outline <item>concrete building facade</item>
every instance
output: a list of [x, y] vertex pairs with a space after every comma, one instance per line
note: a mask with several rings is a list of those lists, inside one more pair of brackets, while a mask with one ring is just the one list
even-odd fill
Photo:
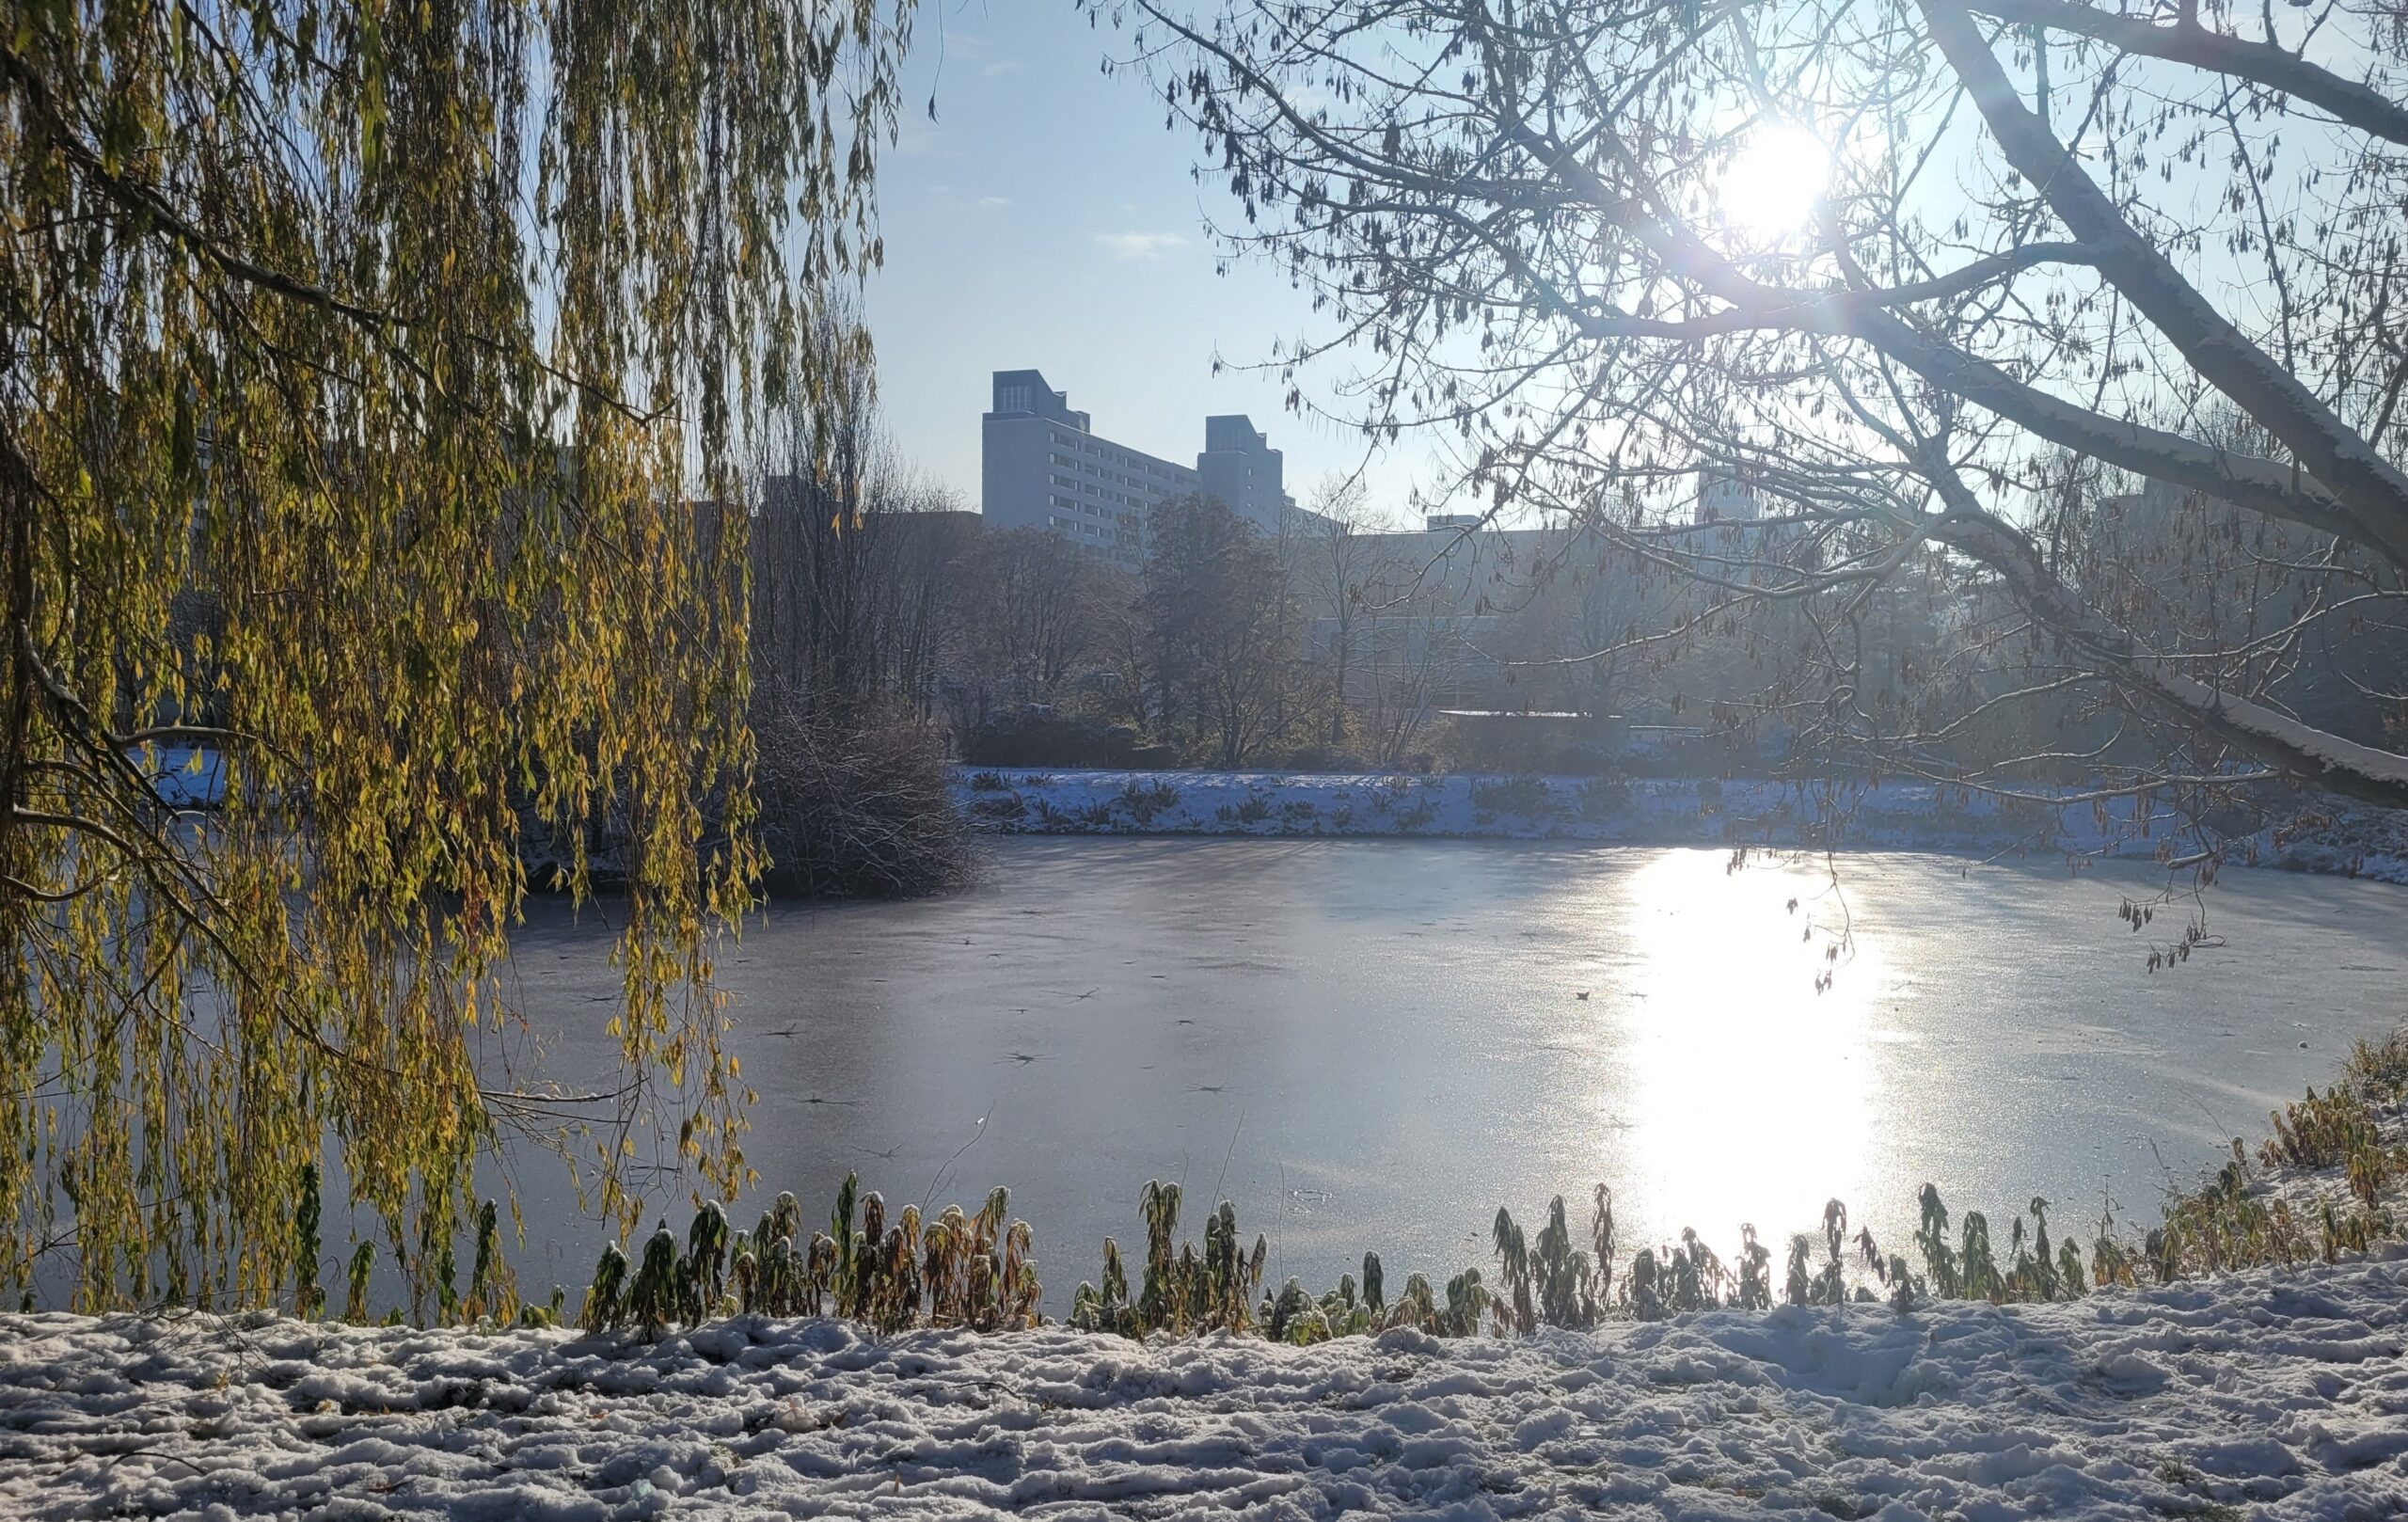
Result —
[[1266, 436], [1254, 428], [1249, 419], [1242, 414], [1207, 417], [1205, 449], [1197, 457], [1196, 471], [1203, 493], [1216, 498], [1264, 532], [1281, 532], [1296, 505], [1284, 488], [1283, 452], [1269, 447]]
[[1066, 534], [1089, 553], [1133, 572], [1144, 563], [1149, 511], [1160, 502], [1198, 492], [1214, 496], [1266, 532], [1275, 532], [1293, 505], [1284, 490], [1282, 456], [1243, 414], [1207, 418], [1205, 449], [1191, 468], [1096, 435], [1088, 413], [1069, 407], [1066, 392], [1052, 389], [1038, 370], [994, 371], [991, 409], [982, 416], [982, 514], [991, 529], [1039, 528]]

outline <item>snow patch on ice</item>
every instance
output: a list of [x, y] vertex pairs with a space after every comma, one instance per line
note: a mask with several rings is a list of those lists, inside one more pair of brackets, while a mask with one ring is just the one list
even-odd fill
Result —
[[[2042, 852], [2149, 859], [2167, 848], [2178, 822], [2158, 804], [2132, 799], [2058, 805], [1906, 782], [1638, 779], [1214, 771], [1163, 772], [964, 769], [958, 797], [974, 824], [1009, 833], [1510, 838], [1656, 845]], [[2289, 824], [2220, 842], [2232, 863], [2408, 883], [2408, 814], [2318, 799]], [[2185, 835], [2175, 849], [2188, 855], [2198, 842]]]

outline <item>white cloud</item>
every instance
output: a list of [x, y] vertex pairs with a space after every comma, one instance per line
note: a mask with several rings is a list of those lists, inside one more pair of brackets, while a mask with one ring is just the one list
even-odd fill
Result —
[[998, 196], [987, 196], [979, 198], [977, 205], [982, 210], [992, 211], [1009, 208], [1013, 203], [1009, 198]]
[[1126, 260], [1149, 259], [1157, 257], [1168, 248], [1184, 244], [1187, 240], [1180, 234], [1164, 232], [1106, 232], [1094, 235], [1095, 241], [1108, 248], [1116, 257]]
[[989, 63], [982, 68], [981, 72], [983, 76], [992, 78], [1021, 71], [1024, 66], [1020, 59], [1004, 59]]

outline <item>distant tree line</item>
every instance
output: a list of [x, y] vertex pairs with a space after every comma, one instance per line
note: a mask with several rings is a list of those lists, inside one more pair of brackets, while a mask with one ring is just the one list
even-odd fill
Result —
[[[1783, 517], [1696, 520], [1643, 549], [1579, 521], [1550, 528], [1393, 528], [1368, 511], [1360, 485], [1334, 478], [1270, 532], [1203, 495], [1164, 501], [1150, 513], [1146, 557], [1133, 575], [1045, 530], [990, 530], [945, 493], [919, 484], [879, 446], [861, 491], [787, 500], [793, 483], [769, 481], [756, 552], [790, 562], [759, 569], [756, 628], [765, 690], [799, 680], [858, 703], [864, 692], [926, 733], [930, 751], [988, 764], [1591, 770], [1640, 768], [1831, 774], [1975, 774], [2006, 790], [2162, 766], [2162, 735], [2081, 681], [2033, 691], [2028, 622], [1988, 567], [1937, 547], [1909, 548], [1835, 615], [1774, 589], [1829, 547]], [[2262, 650], [2258, 691], [2340, 737], [2381, 744], [2400, 710], [2384, 684], [2408, 664], [2408, 635], [2379, 617], [2297, 626], [2296, 591], [2271, 563], [2302, 550], [2275, 521], [2180, 489], [2095, 470], [2063, 484], [2042, 526], [2067, 580], [2123, 622], [2161, 641], [2216, 639]], [[1824, 718], [1841, 701], [1893, 738], [1878, 746]], [[784, 605], [811, 585], [825, 606], [810, 619]], [[1560, 721], [1478, 724], [1476, 715]]]

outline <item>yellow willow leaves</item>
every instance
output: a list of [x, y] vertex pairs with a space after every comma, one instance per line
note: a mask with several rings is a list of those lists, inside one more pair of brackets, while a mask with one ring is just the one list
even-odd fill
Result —
[[[733, 458], [774, 393], [819, 394], [828, 359], [801, 339], [871, 242], [875, 151], [893, 136], [911, 0], [443, 0], [428, 5], [41, 0], [0, 31], [0, 1284], [24, 1287], [48, 1247], [83, 1305], [292, 1302], [316, 1274], [294, 1221], [303, 1166], [322, 1161], [424, 1287], [464, 1218], [480, 1153], [512, 1126], [560, 1126], [575, 1106], [529, 1107], [479, 1062], [515, 1023], [496, 976], [535, 860], [577, 894], [605, 860], [626, 896], [614, 1036], [629, 1070], [605, 1114], [655, 1105], [686, 1118], [705, 1168], [724, 1186], [745, 1176], [706, 942], [752, 894], [743, 517], [706, 505], [734, 499]], [[594, 1198], [626, 1214], [620, 1151], [597, 1139]], [[188, 814], [170, 805], [204, 773], [220, 779], [223, 807]]]

